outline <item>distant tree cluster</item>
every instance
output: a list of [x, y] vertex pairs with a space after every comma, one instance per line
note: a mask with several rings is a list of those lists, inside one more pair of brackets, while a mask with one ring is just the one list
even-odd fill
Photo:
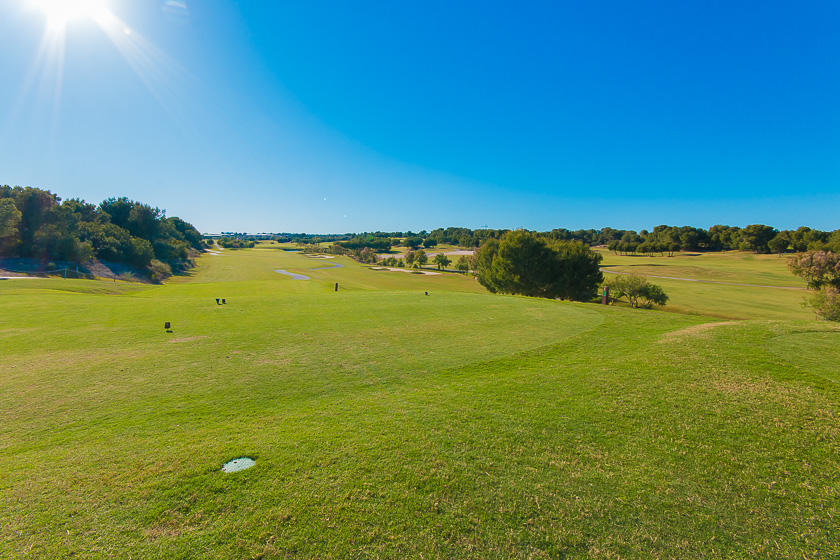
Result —
[[348, 240], [344, 241], [337, 241], [335, 244], [346, 249], [353, 250], [362, 250], [367, 248], [376, 251], [383, 252], [390, 251], [393, 243], [391, 237], [379, 237], [369, 234], [355, 236]]
[[224, 236], [217, 240], [217, 242], [221, 247], [228, 249], [241, 249], [252, 248], [256, 246], [256, 240], [244, 237], [232, 237]]
[[[591, 246], [604, 245], [614, 252], [624, 254], [671, 255], [680, 251], [707, 251], [744, 250], [759, 253], [774, 253], [797, 252], [809, 250], [831, 250], [840, 253], [840, 229], [830, 232], [801, 227], [796, 230], [779, 230], [763, 224], [752, 224], [743, 228], [724, 225], [715, 225], [708, 229], [685, 226], [659, 225], [651, 231], [643, 230], [639, 232], [612, 228], [571, 230], [560, 228], [545, 232], [532, 232], [541, 237], [558, 241], [578, 241]], [[402, 244], [412, 250], [423, 246], [427, 248], [440, 244], [448, 244], [466, 247], [478, 247], [490, 239], [499, 239], [510, 231], [506, 229], [482, 229], [474, 230], [458, 227], [447, 227], [417, 234], [408, 231]]]
[[585, 301], [593, 298], [604, 278], [599, 268], [602, 257], [582, 242], [558, 241], [522, 230], [505, 233], [500, 239], [488, 239], [478, 250], [476, 256], [476, 269], [478, 281], [491, 292], [526, 295], [526, 296]]
[[707, 230], [686, 226], [657, 226], [651, 233], [643, 229], [640, 233], [624, 232], [620, 238], [611, 240], [606, 244], [611, 251], [624, 254], [669, 255], [679, 251], [703, 251], [744, 250], [759, 253], [782, 253], [792, 251], [816, 250], [828, 248], [840, 248], [840, 230], [826, 232], [804, 227], [794, 230], [776, 230], [770, 226], [759, 224], [752, 224], [743, 228], [720, 225], [713, 226]]
[[166, 217], [164, 210], [124, 198], [109, 198], [97, 206], [78, 199], [63, 200], [49, 191], [30, 187], [11, 187], [3, 184], [0, 188], [0, 257], [36, 258], [45, 261], [85, 262], [93, 258], [147, 268], [155, 262], [160, 263], [152, 272], [160, 277], [167, 275], [167, 269], [189, 266], [189, 250], [202, 248], [201, 234], [190, 224], [176, 217]]

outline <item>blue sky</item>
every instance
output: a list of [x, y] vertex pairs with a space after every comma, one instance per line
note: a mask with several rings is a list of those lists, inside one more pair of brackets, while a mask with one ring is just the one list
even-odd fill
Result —
[[98, 0], [81, 0], [78, 16], [64, 21], [50, 14], [49, 0], [0, 0], [0, 83], [0, 183], [34, 186], [97, 203], [108, 196], [124, 196], [156, 205], [195, 224], [201, 230], [336, 232], [423, 229], [451, 226], [537, 229], [614, 227], [640, 230], [658, 225], [768, 224], [785, 229], [806, 225], [822, 229], [840, 229], [840, 4], [833, 0], [807, 2], [591, 1], [516, 4], [507, 2], [263, 2], [102, 0], [105, 9], [89, 10]]

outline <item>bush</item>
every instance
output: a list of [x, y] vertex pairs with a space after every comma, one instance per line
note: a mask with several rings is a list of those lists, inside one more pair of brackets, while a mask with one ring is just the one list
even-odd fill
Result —
[[813, 309], [819, 318], [828, 321], [840, 322], [840, 290], [830, 286], [822, 288], [807, 300], [807, 305]]
[[46, 266], [46, 270], [49, 271], [54, 271], [58, 268], [55, 262], [48, 262]]
[[148, 267], [151, 273], [150, 277], [153, 282], [159, 283], [167, 278], [172, 276], [172, 268], [167, 264], [158, 260], [154, 259], [150, 263]]
[[648, 282], [644, 277], [637, 275], [629, 275], [627, 276], [617, 276], [609, 284], [612, 289], [614, 298], [619, 298], [626, 297], [632, 308], [643, 308], [650, 309], [655, 305], [664, 306], [669, 299], [660, 286]]

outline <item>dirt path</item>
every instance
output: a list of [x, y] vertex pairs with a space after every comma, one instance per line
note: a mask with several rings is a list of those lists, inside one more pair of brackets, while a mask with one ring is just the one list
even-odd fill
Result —
[[[775, 286], [727, 282], [723, 281], [707, 280], [673, 277], [653, 275], [640, 274], [638, 275], [650, 278], [657, 278], [691, 282], [708, 283], [726, 285], [748, 287], [769, 288], [791, 290], [805, 290], [805, 288], [797, 287]], [[601, 271], [608, 274], [629, 274], [621, 272], [612, 271], [601, 268]]]

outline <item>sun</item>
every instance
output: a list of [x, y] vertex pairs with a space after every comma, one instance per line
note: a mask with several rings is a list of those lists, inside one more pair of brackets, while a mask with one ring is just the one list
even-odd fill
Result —
[[100, 21], [110, 13], [107, 5], [106, 0], [30, 0], [31, 4], [44, 13], [50, 26], [57, 27], [63, 27], [72, 21], [87, 20]]

